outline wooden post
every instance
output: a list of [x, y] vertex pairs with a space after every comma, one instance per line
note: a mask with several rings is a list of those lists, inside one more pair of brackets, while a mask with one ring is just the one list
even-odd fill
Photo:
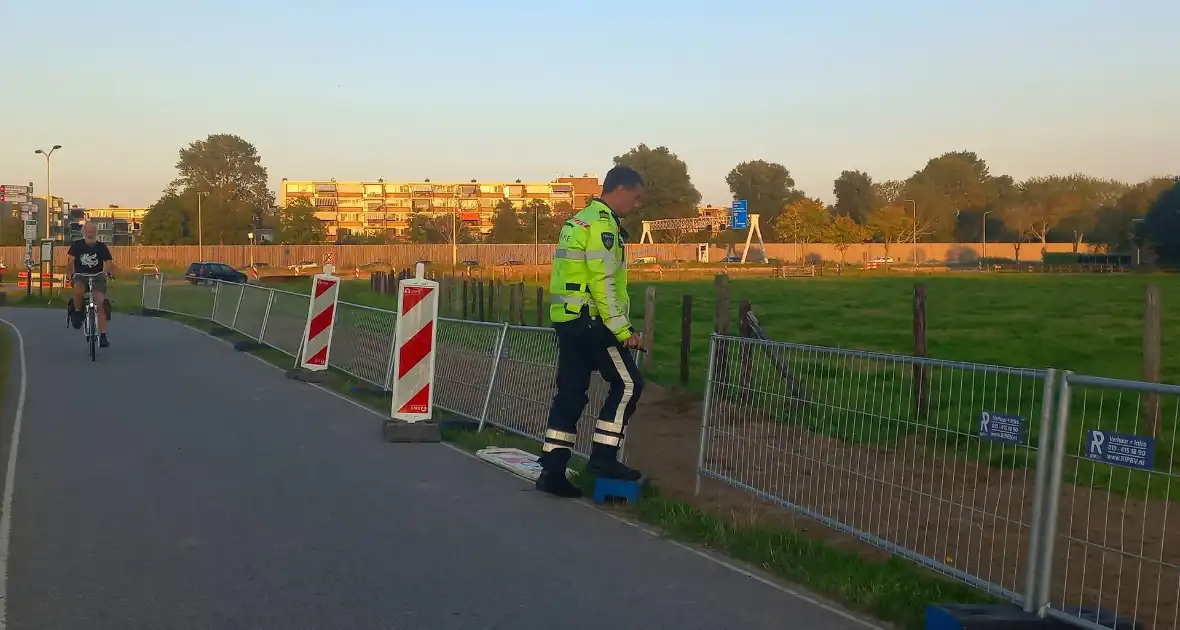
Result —
[[536, 290], [536, 306], [537, 326], [539, 327], [544, 326], [544, 289], [542, 286], [538, 286]]
[[[913, 325], [914, 357], [927, 357], [926, 287], [922, 282], [914, 285], [913, 304]], [[913, 364], [912, 390], [914, 402], [915, 422], [922, 422], [929, 405], [928, 377], [926, 366], [917, 363]]]
[[469, 295], [469, 289], [470, 283], [469, 279], [464, 279], [461, 289], [462, 309], [462, 319], [468, 319], [469, 313], [469, 306], [470, 302]]
[[523, 280], [515, 285], [515, 290], [517, 295], [516, 304], [515, 320], [516, 324], [523, 326], [526, 325], [524, 311], [525, 313], [525, 285]]
[[680, 366], [679, 381], [681, 386], [686, 386], [689, 378], [689, 364], [692, 326], [692, 296], [687, 294], [682, 297], [681, 332], [680, 357]]
[[496, 320], [496, 281], [490, 279], [487, 283], [487, 319], [483, 321], [492, 321]]
[[457, 280], [455, 276], [448, 276], [448, 290], [447, 297], [449, 317], [455, 317], [458, 311], [456, 303], [457, 292], [456, 285]]
[[517, 292], [514, 284], [508, 284], [508, 293], [507, 316], [506, 320], [510, 325], [516, 323], [515, 319], [515, 315], [517, 308]]
[[[730, 326], [730, 301], [728, 279], [728, 274], [717, 274], [715, 278], [715, 296], [714, 333], [721, 335], [728, 335]], [[714, 369], [714, 382], [727, 386], [729, 385], [729, 345], [726, 340], [718, 340]], [[728, 394], [728, 390], [724, 387], [716, 391], [723, 395]]]
[[510, 321], [511, 305], [506, 303], [504, 292], [504, 280], [501, 280], [496, 283], [496, 304], [494, 321]]
[[478, 321], [485, 321], [484, 283], [479, 281], [478, 285], [477, 306], [477, 311]]
[[739, 384], [741, 392], [750, 391], [746, 387], [751, 383], [752, 360], [751, 346], [745, 340], [753, 337], [749, 321], [749, 315], [751, 311], [751, 304], [749, 300], [742, 299], [739, 303], [738, 318], [739, 336], [744, 340], [739, 347]]
[[[1161, 359], [1161, 307], [1160, 291], [1158, 285], [1147, 285], [1145, 293], [1143, 332], [1143, 382], [1160, 383]], [[1144, 434], [1160, 438], [1161, 418], [1159, 395], [1155, 393], [1146, 393], [1143, 397], [1142, 409]]]
[[643, 362], [644, 366], [650, 368], [652, 361], [652, 355], [654, 344], [654, 337], [656, 306], [656, 286], [650, 285], [645, 288], [644, 325], [643, 347], [646, 351], [643, 355]]

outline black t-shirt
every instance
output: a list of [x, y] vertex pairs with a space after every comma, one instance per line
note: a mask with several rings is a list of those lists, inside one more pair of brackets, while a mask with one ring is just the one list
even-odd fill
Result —
[[74, 273], [96, 274], [103, 270], [103, 263], [114, 259], [104, 242], [96, 241], [93, 245], [89, 245], [83, 240], [78, 240], [73, 242], [67, 254], [74, 257]]

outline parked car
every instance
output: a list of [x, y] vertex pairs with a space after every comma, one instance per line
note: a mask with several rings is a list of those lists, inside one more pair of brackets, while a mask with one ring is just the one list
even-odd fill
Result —
[[304, 260], [288, 266], [288, 269], [297, 273], [301, 273], [306, 270], [317, 268], [319, 265], [313, 261]]
[[654, 256], [638, 256], [633, 259], [632, 264], [653, 264], [657, 262], [657, 258]]
[[478, 260], [471, 259], [465, 260], [460, 262], [460, 266], [470, 269], [475, 268], [479, 268], [480, 264]]
[[214, 281], [223, 281], [243, 284], [247, 282], [247, 275], [226, 264], [217, 262], [195, 262], [190, 264], [185, 274], [186, 278], [194, 285], [202, 282], [207, 283]]
[[161, 273], [157, 264], [149, 262], [143, 262], [135, 265], [134, 270], [136, 273], [147, 274], [157, 274]]
[[513, 260], [506, 260], [501, 263], [500, 262], [500, 266], [519, 266], [525, 264], [521, 261], [512, 259]]

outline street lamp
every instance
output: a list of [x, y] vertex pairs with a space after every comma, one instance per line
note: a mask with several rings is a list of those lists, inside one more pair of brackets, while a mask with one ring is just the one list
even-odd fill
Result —
[[1134, 224], [1141, 224], [1146, 220], [1143, 218], [1132, 218], [1131, 221], [1133, 225], [1133, 229], [1136, 246], [1136, 264], [1137, 266], [1141, 265], [1141, 239], [1139, 235], [1139, 228]]
[[918, 222], [916, 201], [910, 200], [904, 200], [903, 203], [913, 204], [913, 227], [912, 252], [915, 268], [918, 264], [917, 248], [918, 230]]
[[254, 239], [255, 235], [252, 231], [247, 234], [249, 241], [248, 250], [249, 248], [249, 254], [250, 266], [253, 267], [255, 263], [253, 255], [253, 251]]
[[202, 198], [208, 195], [208, 192], [197, 192], [198, 208], [198, 240], [199, 252], [198, 257], [203, 263], [205, 260], [203, 253], [203, 232], [202, 209]]
[[981, 256], [986, 262], [987, 228], [987, 215], [993, 212], [991, 211], [984, 211], [982, 215], [982, 229], [981, 252]]
[[46, 204], [45, 217], [46, 239], [50, 238], [50, 217], [52, 200], [51, 187], [51, 156], [57, 150], [63, 147], [56, 144], [47, 152], [41, 149], [36, 149], [34, 153], [42, 155], [44, 157], [46, 165]]

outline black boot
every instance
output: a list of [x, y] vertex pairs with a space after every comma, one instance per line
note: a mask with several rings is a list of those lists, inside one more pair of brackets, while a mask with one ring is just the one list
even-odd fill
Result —
[[571, 483], [566, 476], [566, 469], [570, 456], [570, 451], [566, 449], [557, 449], [542, 456], [539, 461], [542, 467], [542, 471], [535, 484], [535, 489], [563, 498], [579, 498], [583, 496], [582, 491]]
[[628, 481], [637, 481], [642, 478], [642, 473], [619, 462], [618, 457], [618, 447], [601, 445], [602, 444], [594, 443], [591, 455], [586, 467], [586, 472], [595, 477]]

